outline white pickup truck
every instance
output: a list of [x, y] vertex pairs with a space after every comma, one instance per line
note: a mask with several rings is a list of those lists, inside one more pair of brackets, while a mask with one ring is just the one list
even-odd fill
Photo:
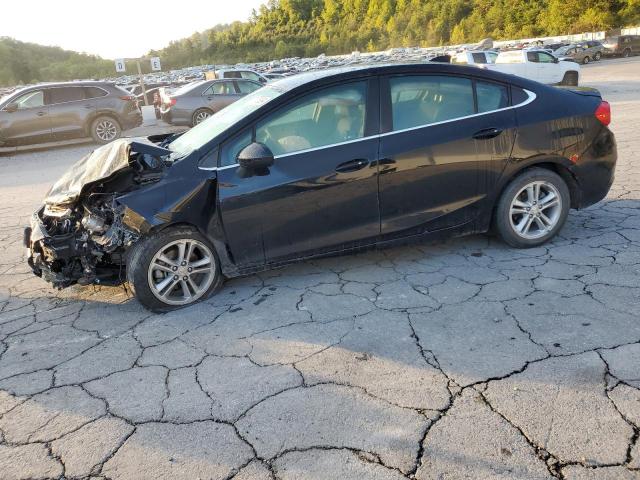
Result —
[[459, 53], [452, 57], [451, 63], [464, 64], [474, 65], [481, 64], [487, 64], [494, 63], [498, 55], [498, 52], [490, 50], [486, 51], [466, 51]]
[[577, 86], [579, 82], [580, 70], [580, 66], [575, 62], [567, 60], [561, 60], [546, 51], [540, 50], [518, 50], [512, 51], [499, 52], [494, 64], [488, 64], [476, 65], [480, 68], [490, 69], [523, 77], [532, 80], [547, 84], [553, 84]]

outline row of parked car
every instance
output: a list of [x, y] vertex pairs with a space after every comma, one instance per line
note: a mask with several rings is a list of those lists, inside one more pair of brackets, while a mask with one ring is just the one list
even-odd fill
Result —
[[[122, 131], [142, 124], [141, 106], [146, 102], [140, 85], [119, 86], [109, 82], [73, 82], [31, 86], [11, 92], [0, 99], [0, 147], [31, 144], [90, 136], [98, 143], [107, 143], [119, 137]], [[593, 41], [568, 45], [556, 44], [518, 50], [466, 50], [451, 57], [432, 52], [430, 59], [475, 65], [481, 68], [512, 74], [547, 84], [578, 85], [580, 73], [579, 63], [586, 63], [610, 55], [628, 56], [640, 53], [640, 36], [621, 35], [599, 42]], [[271, 71], [267, 73], [248, 69], [222, 69], [202, 73], [207, 78], [183, 84], [147, 83], [146, 103], [156, 107], [157, 116], [174, 125], [194, 126], [240, 98], [258, 89], [266, 83], [296, 73], [294, 69], [270, 62]], [[338, 64], [378, 63], [400, 55], [418, 56], [420, 49], [400, 49], [400, 53], [392, 51], [377, 55], [355, 55], [332, 58], [320, 56], [311, 63], [299, 62], [309, 68], [317, 69]], [[408, 60], [402, 56], [401, 61]]]

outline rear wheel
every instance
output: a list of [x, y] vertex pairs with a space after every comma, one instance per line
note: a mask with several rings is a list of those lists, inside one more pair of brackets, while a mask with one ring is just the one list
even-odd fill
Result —
[[195, 229], [188, 227], [181, 227], [161, 231], [139, 241], [128, 255], [127, 268], [127, 279], [136, 297], [148, 309], [158, 312], [164, 312], [187, 306], [206, 298], [222, 284], [223, 279], [218, 259], [210, 242]]
[[623, 51], [623, 57], [626, 58], [630, 57], [631, 55], [631, 50], [628, 48]]
[[602, 53], [598, 51], [599, 52], [596, 52], [594, 56], [594, 60], [598, 61], [601, 60], [602, 56]]
[[587, 65], [586, 64], [590, 63], [590, 58], [591, 57], [585, 56], [583, 60], [583, 64]]
[[570, 72], [566, 72], [561, 83], [561, 85], [570, 86], [577, 86], [578, 84], [578, 73], [574, 71], [568, 71]]
[[105, 144], [110, 142], [120, 137], [121, 135], [121, 127], [118, 121], [111, 117], [107, 116], [100, 116], [93, 121], [91, 127], [91, 134], [93, 139], [96, 143]]
[[213, 113], [211, 110], [204, 108], [195, 111], [192, 118], [192, 125], [195, 126], [209, 118]]
[[541, 168], [531, 168], [514, 179], [505, 189], [498, 203], [494, 219], [496, 228], [501, 238], [510, 245], [519, 248], [527, 248], [539, 246], [554, 237], [564, 225], [567, 217], [570, 205], [570, 192], [565, 182], [557, 173]]

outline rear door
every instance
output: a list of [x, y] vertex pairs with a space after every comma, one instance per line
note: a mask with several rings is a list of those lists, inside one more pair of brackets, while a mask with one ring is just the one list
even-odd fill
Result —
[[83, 86], [66, 86], [62, 87], [54, 87], [48, 88], [45, 92], [45, 100], [49, 107], [49, 113], [51, 120], [52, 133], [55, 140], [62, 140], [66, 138], [84, 136], [88, 122], [92, 118], [95, 111], [95, 104], [91, 99], [87, 99], [85, 95], [85, 90]]
[[222, 80], [214, 83], [204, 91], [202, 95], [208, 107], [214, 112], [216, 112], [236, 101], [241, 96], [237, 92], [233, 80]]
[[45, 100], [44, 90], [32, 90], [20, 96], [13, 102], [18, 108], [14, 111], [8, 111], [6, 106], [0, 113], [0, 141], [20, 145], [51, 141], [51, 127], [49, 115], [49, 108], [45, 104]]
[[488, 170], [501, 168], [510, 155], [515, 133], [515, 117], [509, 107], [509, 91], [506, 85], [477, 81], [471, 77], [447, 75], [414, 75], [384, 78], [381, 86], [383, 129], [380, 146], [380, 165], [379, 190], [382, 238], [412, 235], [465, 224], [477, 216], [487, 196], [490, 186]]
[[[270, 263], [374, 242], [379, 233], [379, 222], [376, 160], [378, 151], [378, 101], [377, 80], [363, 80], [323, 88], [297, 98], [259, 121], [251, 128], [223, 144], [220, 156], [221, 168], [218, 173], [219, 202], [223, 225], [235, 260], [243, 265]], [[236, 154], [253, 139], [268, 146], [274, 154], [274, 165], [261, 174], [249, 174], [235, 164]]]

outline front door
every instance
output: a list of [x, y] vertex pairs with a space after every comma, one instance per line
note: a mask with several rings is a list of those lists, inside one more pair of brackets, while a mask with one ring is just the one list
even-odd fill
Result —
[[24, 145], [51, 141], [51, 126], [50, 122], [49, 109], [44, 103], [44, 92], [41, 90], [35, 90], [24, 94], [18, 98], [10, 105], [14, 108], [6, 108], [0, 112], [0, 141], [10, 145]]
[[[376, 161], [378, 150], [377, 124], [378, 114], [368, 109], [378, 110], [377, 81], [369, 80], [327, 87], [305, 95], [281, 108], [222, 146], [221, 155], [222, 168], [218, 173], [219, 197], [222, 221], [235, 261], [243, 265], [277, 262], [373, 242], [379, 233], [379, 223]], [[268, 171], [249, 175], [233, 164], [237, 152], [252, 140], [263, 143], [273, 152], [275, 161]], [[261, 245], [264, 257], [260, 258], [248, 252], [260, 251]]]

